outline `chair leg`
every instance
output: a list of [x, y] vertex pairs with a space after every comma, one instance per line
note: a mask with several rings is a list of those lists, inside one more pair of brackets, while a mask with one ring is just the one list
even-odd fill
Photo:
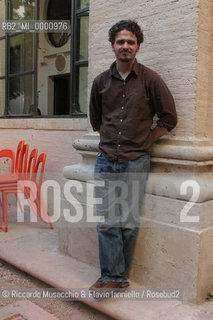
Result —
[[[51, 221], [50, 220], [46, 206], [42, 196], [41, 195], [41, 194], [38, 190], [36, 195], [36, 199], [35, 201], [31, 201], [30, 195], [28, 191], [26, 192], [25, 190], [25, 195], [28, 200], [29, 203], [33, 211], [36, 215], [38, 214], [41, 220], [45, 222], [45, 224], [49, 223], [51, 229], [53, 229], [53, 226]], [[47, 223], [46, 218], [46, 216], [48, 221]], [[35, 194], [33, 198], [35, 199]], [[33, 192], [32, 189], [31, 192]], [[35, 208], [36, 206], [36, 210]]]
[[2, 229], [1, 217], [1, 213], [2, 209], [1, 211], [2, 203], [1, 198], [0, 200], [0, 229]]
[[24, 213], [23, 208], [20, 201], [18, 196], [17, 193], [15, 193], [16, 199], [20, 208], [21, 212]]
[[44, 203], [41, 204], [40, 196], [38, 194], [37, 197], [35, 201], [37, 209], [37, 211], [42, 221], [44, 221], [45, 224], [49, 223], [46, 221], [46, 217], [45, 217], [46, 215], [44, 214], [45, 210]]
[[2, 194], [3, 200], [2, 198], [3, 208], [4, 224], [5, 228], [5, 232], [8, 232], [7, 221], [7, 192], [4, 192], [3, 190]]
[[[29, 189], [25, 188], [24, 187], [22, 191], [23, 191], [33, 211], [36, 216], [39, 215], [40, 219], [46, 223], [46, 224], [49, 223], [51, 229], [53, 229], [53, 226], [48, 214], [47, 208], [44, 201], [40, 191], [39, 192], [36, 188], [36, 193], [35, 195], [35, 190], [31, 190], [29, 193]], [[32, 201], [30, 196], [30, 192], [32, 192], [35, 200]], [[47, 218], [48, 222], [46, 221], [45, 217]]]
[[29, 203], [31, 208], [33, 211], [33, 212], [35, 215], [36, 217], [39, 213], [40, 218], [41, 218], [40, 214], [37, 209], [37, 206], [35, 200], [33, 201], [31, 200], [29, 190], [25, 189], [27, 190], [24, 189], [23, 191], [25, 195], [25, 196]]
[[47, 223], [45, 217], [44, 219], [44, 215], [45, 215], [47, 219], [51, 229], [53, 229], [53, 226], [51, 220], [50, 220], [46, 205], [41, 193], [40, 191], [38, 194], [38, 196], [36, 200], [37, 207], [39, 212], [39, 216], [43, 218], [41, 219], [46, 223]]

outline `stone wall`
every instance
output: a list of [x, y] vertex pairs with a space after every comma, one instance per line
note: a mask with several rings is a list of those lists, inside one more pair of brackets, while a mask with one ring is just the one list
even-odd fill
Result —
[[114, 54], [113, 54], [108, 41], [108, 29], [117, 21], [123, 19], [135, 19], [141, 26], [144, 32], [145, 39], [137, 56], [138, 61], [158, 72], [166, 82], [175, 98], [179, 121], [178, 125], [174, 132], [180, 135], [192, 136], [194, 129], [195, 88], [197, 71], [196, 68], [198, 17], [198, 0], [180, 0], [176, 1], [170, 0], [152, 0], [144, 1], [138, 0], [132, 1], [110, 0], [106, 2], [102, 0], [95, 0], [91, 2], [90, 17], [90, 38], [89, 81], [90, 85], [94, 77], [109, 66], [114, 59]]
[[197, 75], [197, 95], [196, 106], [197, 110], [196, 125], [195, 130], [196, 134], [202, 134], [205, 136], [209, 136], [213, 142], [213, 129], [212, 125], [213, 111], [213, 52], [213, 43], [212, 39], [213, 35], [213, 26], [212, 22], [213, 14], [213, 2], [210, 0], [200, 0], [199, 5], [199, 25], [198, 48], [198, 62]]

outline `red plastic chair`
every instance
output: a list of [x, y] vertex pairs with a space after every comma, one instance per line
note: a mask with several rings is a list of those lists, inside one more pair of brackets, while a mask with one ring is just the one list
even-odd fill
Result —
[[[5, 179], [2, 175], [0, 182], [0, 190], [12, 190], [14, 187], [15, 186], [16, 188], [17, 180], [24, 179], [26, 175], [27, 161], [29, 146], [30, 145], [26, 144], [24, 146], [24, 141], [20, 141], [17, 148], [16, 157], [15, 169], [16, 175], [12, 175], [5, 176]], [[17, 197], [17, 195], [15, 191], [16, 198], [21, 208], [21, 205]], [[10, 192], [13, 193], [12, 191]]]
[[22, 167], [22, 163], [21, 165], [20, 160], [23, 160], [22, 154], [23, 154], [24, 141], [22, 140], [21, 140], [18, 145], [17, 148], [16, 154], [15, 167], [15, 172], [19, 172], [20, 167]]
[[14, 171], [15, 158], [15, 154], [13, 150], [7, 149], [2, 149], [4, 150], [0, 150], [0, 158], [6, 157], [4, 158], [10, 158], [11, 160], [11, 173], [15, 172]]
[[[11, 160], [11, 173], [12, 175], [14, 171], [15, 157], [15, 152], [14, 154], [13, 150], [8, 149], [4, 149], [0, 151], [0, 158], [5, 158], [3, 157], [10, 158]], [[0, 229], [2, 228], [1, 219], [1, 210], [0, 213]], [[1, 184], [2, 175], [0, 175], [0, 182]], [[0, 201], [0, 207], [1, 205], [1, 199]], [[5, 175], [8, 176], [10, 175]]]
[[[24, 166], [25, 167], [27, 167], [27, 171], [24, 172], [19, 179], [19, 181], [22, 180], [30, 180], [33, 175], [34, 170], [35, 170], [36, 163], [38, 151], [38, 149], [36, 148], [32, 150], [30, 156], [29, 155], [28, 166], [26, 162]], [[23, 211], [20, 201], [19, 203], [19, 201], [18, 197], [17, 196], [17, 200], [21, 209], [22, 213]], [[19, 189], [16, 189], [16, 192], [23, 192], [23, 191]]]
[[[22, 172], [20, 172], [8, 177], [8, 179], [3, 183], [2, 184], [0, 179], [0, 191], [2, 191], [3, 205], [2, 204], [3, 209], [3, 213], [5, 226], [5, 231], [7, 232], [8, 231], [7, 224], [7, 195], [10, 193], [14, 193], [15, 195], [22, 212], [23, 212], [23, 210], [17, 194], [18, 193], [23, 191], [19, 186], [19, 181], [29, 179], [30, 176], [35, 169], [36, 162], [37, 158], [38, 149], [33, 149], [31, 152], [29, 159], [28, 166], [26, 161], [27, 157], [28, 149], [28, 145], [24, 145], [22, 154], [20, 155], [19, 168], [20, 171], [25, 170]], [[23, 162], [24, 157], [25, 157], [25, 161]], [[27, 170], [25, 169], [27, 166]]]
[[[46, 154], [41, 154], [36, 162], [38, 150], [34, 149], [31, 153], [29, 160], [26, 174], [19, 176], [16, 182], [17, 183], [7, 184], [3, 190], [0, 185], [0, 191], [2, 191], [3, 201], [3, 208], [5, 227], [5, 231], [8, 232], [7, 223], [7, 193], [16, 193], [16, 195], [19, 193], [24, 193], [29, 202], [30, 205], [35, 215], [39, 215], [42, 220], [47, 223], [45, 218], [46, 216], [52, 230], [53, 227], [49, 217], [45, 203], [41, 194], [41, 186], [46, 158]], [[25, 187], [25, 182], [26, 180], [34, 182], [35, 189], [31, 190], [29, 187]], [[34, 202], [31, 201], [30, 192], [34, 193], [33, 194]], [[38, 177], [39, 166], [40, 168], [40, 177]], [[20, 202], [19, 204], [22, 210]], [[38, 179], [38, 184], [37, 182]], [[17, 199], [18, 201], [18, 196]]]
[[[0, 191], [7, 190], [11, 190], [11, 193], [15, 193], [18, 202], [17, 194], [13, 191], [17, 184], [17, 180], [20, 178], [20, 174], [23, 170], [26, 172], [27, 159], [29, 146], [28, 145], [24, 145], [24, 141], [22, 139], [18, 144], [15, 157], [13, 150], [9, 149], [5, 149], [1, 150], [1, 153], [2, 157], [10, 157], [11, 153], [13, 156], [11, 157], [13, 157], [11, 169], [11, 174], [1, 175], [0, 176]], [[5, 203], [3, 200], [2, 204], [0, 199], [0, 208], [2, 205], [3, 209], [4, 219], [5, 221], [5, 213], [4, 211]], [[7, 228], [7, 222], [6, 220], [5, 231]], [[14, 170], [14, 165], [15, 167], [15, 174], [13, 174]], [[0, 209], [0, 218], [1, 216], [1, 207]], [[4, 195], [2, 192], [2, 196], [4, 199]], [[15, 165], [14, 163], [15, 160]]]
[[[33, 197], [36, 201], [32, 202], [30, 200], [29, 188], [25, 190], [25, 196], [29, 199], [31, 207], [35, 214], [38, 213], [39, 216], [46, 224], [49, 223], [51, 229], [53, 229], [52, 223], [49, 217], [48, 211], [42, 195], [41, 192], [41, 188], [43, 177], [44, 170], [46, 159], [46, 155], [47, 154], [43, 153], [39, 155], [36, 165], [31, 177], [31, 181], [35, 183], [36, 188], [31, 190], [30, 191], [30, 192], [34, 192]], [[41, 174], [39, 176], [38, 172], [39, 173]], [[48, 223], [46, 220], [47, 217]]]
[[28, 157], [29, 146], [28, 144], [24, 144], [24, 145], [20, 154], [20, 155], [17, 171], [15, 172], [22, 173], [26, 174], [27, 169]]
[[[14, 155], [15, 158], [14, 159], [11, 168], [11, 173], [13, 173], [15, 168], [15, 173], [22, 172], [23, 166], [23, 160], [25, 156], [25, 160], [24, 167], [25, 168], [27, 161], [27, 157], [28, 149], [27, 144], [25, 148], [24, 147], [24, 142], [23, 140], [18, 143], [18, 144], [16, 152], [16, 156]], [[14, 153], [14, 151], [10, 149], [3, 149], [1, 150], [0, 150], [2, 157], [10, 158], [11, 153], [15, 154]], [[7, 155], [8, 153], [8, 157]], [[15, 160], [15, 164], [14, 162]]]
[[[26, 177], [28, 178], [26, 179], [30, 179], [32, 175], [35, 170], [36, 163], [38, 151], [39, 150], [35, 148], [35, 149], [32, 150], [28, 161], [27, 173]], [[33, 166], [32, 164], [33, 162]]]

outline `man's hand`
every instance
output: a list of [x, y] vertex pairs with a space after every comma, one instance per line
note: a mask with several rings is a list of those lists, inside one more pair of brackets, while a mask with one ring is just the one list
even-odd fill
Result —
[[164, 127], [157, 126], [153, 129], [152, 136], [153, 142], [155, 142], [159, 139], [164, 135], [168, 133], [168, 130]]

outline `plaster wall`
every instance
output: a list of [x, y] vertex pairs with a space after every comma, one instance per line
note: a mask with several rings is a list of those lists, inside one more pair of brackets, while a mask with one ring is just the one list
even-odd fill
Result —
[[[76, 153], [72, 145], [75, 140], [85, 134], [87, 127], [87, 119], [0, 119], [0, 137], [1, 149], [6, 148], [10, 148], [15, 151], [20, 140], [24, 140], [29, 146], [29, 152], [34, 148], [38, 148], [39, 154], [45, 152], [47, 156], [43, 181], [49, 180], [53, 180], [57, 182], [59, 188], [64, 166], [79, 162], [81, 158], [79, 154]], [[0, 159], [0, 173], [9, 172], [10, 164], [7, 160]], [[51, 214], [53, 207], [53, 196], [51, 193], [48, 204], [48, 209]]]
[[18, 142], [22, 139], [29, 144], [31, 148], [39, 148], [39, 152], [46, 152], [50, 159], [48, 161], [59, 158], [61, 161], [61, 165], [57, 169], [53, 167], [50, 162], [50, 168], [45, 170], [54, 172], [54, 176], [57, 180], [61, 178], [62, 172], [59, 168], [63, 168], [65, 163], [74, 163], [80, 159], [80, 155], [75, 152], [72, 145], [76, 138], [85, 134], [88, 124], [88, 119], [55, 119], [35, 118], [33, 119], [0, 119], [0, 133], [1, 149], [9, 146], [15, 150]]

